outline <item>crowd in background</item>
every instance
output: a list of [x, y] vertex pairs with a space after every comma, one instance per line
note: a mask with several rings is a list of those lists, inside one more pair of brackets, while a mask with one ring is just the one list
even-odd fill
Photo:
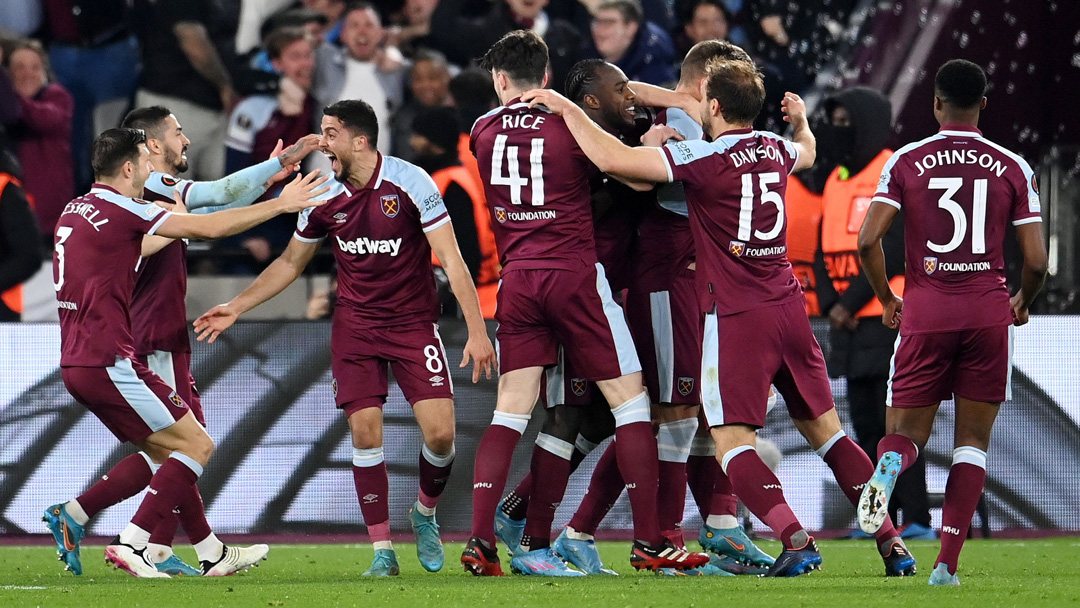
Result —
[[[213, 180], [268, 157], [279, 139], [289, 144], [305, 133], [317, 132], [322, 107], [341, 99], [362, 98], [375, 108], [380, 122], [379, 149], [433, 170], [470, 161], [461, 138], [475, 119], [496, 104], [488, 75], [475, 71], [475, 59], [508, 30], [530, 28], [545, 38], [551, 53], [549, 86], [561, 90], [567, 70], [581, 58], [600, 57], [621, 67], [631, 79], [663, 85], [675, 82], [684, 52], [701, 39], [727, 38], [749, 50], [762, 67], [775, 100], [786, 90], [802, 91], [829, 55], [855, 0], [822, 0], [793, 7], [775, 0], [377, 0], [371, 3], [330, 0], [11, 0], [0, 4], [0, 144], [19, 161], [12, 172], [21, 179], [46, 247], [51, 247], [53, 227], [65, 203], [87, 190], [92, 180], [88, 149], [95, 134], [117, 125], [131, 107], [162, 105], [174, 111], [190, 141], [188, 179]], [[213, 246], [215, 253], [194, 264], [194, 272], [243, 273], [260, 271], [286, 243], [292, 232], [292, 220], [285, 218]], [[482, 245], [474, 239], [462, 244], [475, 276], [481, 275]], [[777, 104], [763, 112], [759, 128], [782, 129]], [[329, 168], [320, 158], [312, 158], [310, 167]]]

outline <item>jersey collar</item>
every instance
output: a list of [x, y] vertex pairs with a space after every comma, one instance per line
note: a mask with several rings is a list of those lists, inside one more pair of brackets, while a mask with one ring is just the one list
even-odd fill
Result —
[[361, 189], [355, 189], [346, 181], [343, 185], [347, 193], [350, 197], [361, 190], [365, 190], [369, 189], [373, 190], [379, 188], [383, 179], [384, 159], [382, 153], [377, 151], [377, 162], [373, 172], [367, 183]]
[[978, 128], [964, 125], [942, 125], [938, 133], [942, 134], [956, 136], [981, 137], [982, 133]]
[[753, 134], [753, 127], [745, 127], [747, 128], [732, 129], [724, 132], [717, 137], [717, 139], [728, 137], [733, 137], [738, 139], [742, 139]]
[[91, 193], [104, 191], [114, 193], [120, 195], [119, 191], [111, 186], [101, 183], [96, 182], [92, 184], [90, 191]]

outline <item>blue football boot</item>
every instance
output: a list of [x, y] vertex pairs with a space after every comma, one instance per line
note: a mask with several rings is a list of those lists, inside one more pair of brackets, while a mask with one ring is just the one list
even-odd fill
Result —
[[400, 573], [400, 568], [398, 564], [394, 550], [390, 549], [376, 549], [374, 558], [371, 567], [361, 575], [363, 576], [380, 577], [398, 576]]
[[594, 540], [574, 540], [569, 538], [565, 527], [551, 546], [554, 553], [588, 575], [599, 575], [618, 576], [618, 573], [605, 567], [601, 560]]
[[555, 554], [550, 547], [524, 552], [520, 552], [509, 561], [512, 572], [524, 575], [532, 575], [558, 577], [584, 577], [584, 573], [569, 568], [566, 563]]
[[422, 515], [414, 505], [407, 515], [416, 537], [416, 548], [418, 558], [423, 568], [429, 572], [438, 572], [444, 566], [444, 551], [439, 532], [439, 526], [436, 521], [434, 514], [429, 517]]
[[81, 575], [83, 571], [80, 558], [80, 542], [85, 536], [84, 526], [77, 523], [67, 512], [64, 502], [48, 507], [43, 514], [42, 519], [51, 533], [57, 545], [57, 551], [58, 559], [66, 564], [65, 569], [70, 571], [75, 575]]
[[494, 526], [496, 537], [507, 546], [509, 555], [513, 556], [521, 551], [521, 542], [526, 524], [526, 520], [515, 520], [511, 518], [503, 512], [502, 507], [505, 499], [502, 500], [496, 510], [494, 522]]
[[820, 569], [822, 557], [812, 536], [808, 538], [806, 544], [799, 549], [785, 549], [778, 558], [765, 576], [770, 577], [792, 577], [807, 574], [814, 570]]
[[703, 524], [699, 534], [699, 542], [704, 550], [722, 556], [728, 556], [739, 562], [761, 568], [770, 568], [776, 560], [758, 548], [746, 534], [743, 528], [738, 526], [730, 528], [713, 528]]
[[159, 563], [155, 563], [156, 567], [159, 572], [163, 572], [173, 576], [202, 576], [201, 570], [193, 567], [184, 562], [177, 556], [173, 554], [163, 561]]
[[888, 506], [898, 475], [902, 467], [902, 459], [899, 453], [890, 451], [883, 455], [875, 468], [872, 476], [864, 487], [857, 508], [857, 518], [860, 528], [868, 534], [874, 534], [879, 530], [889, 515]]
[[957, 574], [949, 574], [947, 565], [943, 563], [937, 563], [930, 576], [928, 582], [929, 586], [960, 586], [960, 581]]

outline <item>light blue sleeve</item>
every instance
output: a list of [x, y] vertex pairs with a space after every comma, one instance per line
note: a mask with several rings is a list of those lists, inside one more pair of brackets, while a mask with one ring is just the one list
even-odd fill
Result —
[[265, 184], [281, 169], [280, 161], [275, 157], [212, 182], [193, 182], [186, 195], [185, 204], [190, 213], [205, 213], [246, 206], [258, 199], [266, 190]]
[[684, 140], [699, 140], [703, 139], [703, 132], [702, 127], [685, 112], [677, 108], [670, 108], [666, 111], [665, 118], [665, 124], [679, 132], [683, 136]]

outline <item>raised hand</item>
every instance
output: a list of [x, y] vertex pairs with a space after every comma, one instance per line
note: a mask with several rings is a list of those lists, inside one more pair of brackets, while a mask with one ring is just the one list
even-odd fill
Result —
[[805, 124], [807, 119], [806, 116], [806, 108], [805, 103], [800, 96], [791, 92], [786, 92], [784, 98], [781, 103], [784, 116], [784, 121], [795, 124], [799, 122]]
[[323, 186], [330, 176], [320, 176], [320, 170], [315, 170], [305, 176], [298, 175], [287, 185], [283, 188], [281, 194], [275, 200], [284, 213], [298, 212], [309, 207], [317, 207], [325, 204], [328, 200], [316, 200], [316, 198], [329, 191], [329, 186]]

